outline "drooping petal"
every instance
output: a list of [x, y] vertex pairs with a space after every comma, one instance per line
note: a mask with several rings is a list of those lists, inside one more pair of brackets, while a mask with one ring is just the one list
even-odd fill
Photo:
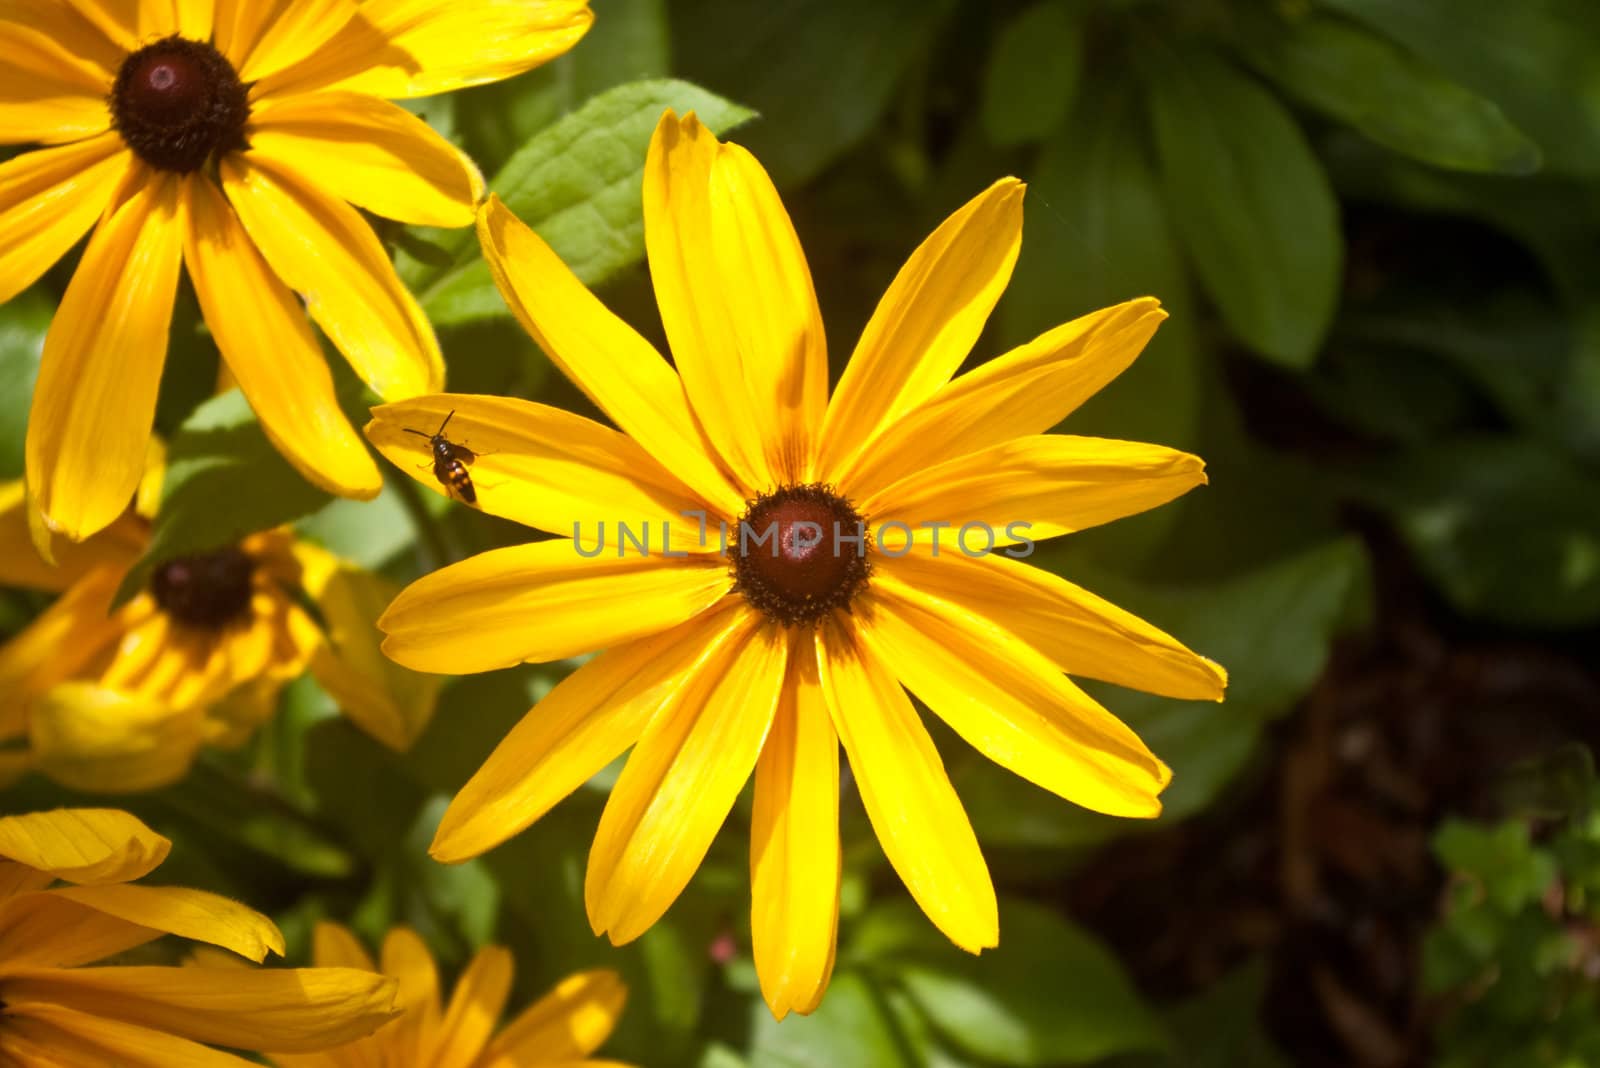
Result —
[[1153, 818], [1161, 812], [1160, 793], [1171, 779], [1170, 771], [1129, 728], [1072, 683], [1049, 660], [1003, 628], [880, 574], [874, 580], [871, 611], [862, 616], [861, 633], [866, 644], [906, 685], [963, 738], [995, 762], [1044, 789], [1087, 808], [1114, 815]]
[[474, 163], [421, 119], [397, 105], [355, 92], [327, 92], [268, 99], [253, 109], [248, 133], [253, 158], [274, 164], [281, 172], [301, 175], [325, 191], [376, 214], [412, 224], [446, 227], [472, 226], [485, 186]]
[[39, 557], [32, 543], [25, 483], [19, 479], [0, 486], [0, 584], [50, 592], [63, 592], [73, 587], [94, 571], [123, 572], [143, 553], [149, 535], [140, 522], [129, 517], [113, 524], [100, 534], [81, 543], [63, 542], [56, 547], [54, 566]]
[[671, 540], [661, 551], [717, 551], [717, 538], [700, 539], [695, 513], [704, 513], [705, 505], [635, 440], [599, 423], [564, 410], [516, 398], [443, 393], [374, 408], [366, 435], [387, 459], [438, 494], [451, 495], [433, 470], [434, 458], [428, 437], [443, 428], [449, 440], [474, 452], [469, 468], [479, 509], [551, 533], [590, 541], [603, 521], [614, 535], [619, 523], [634, 531], [671, 529]]
[[627, 991], [617, 973], [603, 968], [571, 975], [520, 1014], [496, 1035], [483, 1055], [484, 1062], [497, 1066], [503, 1061], [513, 1065], [544, 1062], [555, 1064], [580, 1060], [602, 1045], [615, 1027], [627, 998]]
[[343, 497], [372, 498], [383, 484], [377, 465], [340, 409], [327, 363], [298, 300], [268, 266], [223, 196], [207, 176], [196, 174], [183, 182], [185, 260], [207, 323], [231, 371], [276, 448], [313, 484]]
[[499, 946], [487, 946], [476, 954], [458, 978], [445, 1014], [430, 1043], [431, 1056], [419, 1063], [429, 1063], [435, 1068], [473, 1068], [496, 1026], [509, 994], [513, 971], [513, 960], [509, 951]]
[[1025, 538], [1040, 540], [1092, 527], [1164, 504], [1206, 481], [1203, 463], [1198, 457], [1159, 445], [1063, 435], [1037, 435], [1008, 442], [916, 472], [860, 503], [862, 514], [908, 525], [916, 541], [931, 544], [937, 529], [924, 524], [949, 524], [940, 541], [949, 546], [967, 523], [974, 527], [955, 549], [983, 553], [992, 544], [1011, 545]]
[[1023, 185], [1013, 178], [1002, 179], [957, 211], [918, 247], [896, 277], [871, 317], [830, 401], [822, 432], [818, 472], [823, 481], [837, 481], [836, 474], [884, 427], [929, 398], [944, 385], [966, 357], [1009, 280], [1020, 247]]
[[862, 646], [849, 619], [837, 619], [816, 631], [821, 684], [833, 723], [846, 752], [868, 816], [887, 858], [925, 914], [955, 944], [973, 954], [998, 943], [998, 907], [993, 885], [967, 815], [948, 778], [936, 748], [903, 690], [879, 659]]
[[814, 643], [802, 632], [793, 643], [782, 698], [756, 768], [751, 837], [752, 904], [752, 948], [763, 994], [775, 1017], [781, 1020], [791, 1010], [809, 1014], [820, 1003], [832, 970], [836, 946], [842, 857], [839, 827], [839, 746], [818, 676]]
[[[9, 863], [30, 868], [60, 880], [85, 885], [126, 882], [143, 877], [165, 860], [172, 842], [154, 832], [136, 818], [120, 810], [79, 808], [0, 817], [0, 857]], [[6, 878], [0, 874], [0, 886], [8, 885]]]
[[248, 151], [225, 156], [220, 167], [224, 189], [248, 234], [278, 277], [305, 300], [308, 311], [361, 376], [383, 399], [394, 400], [437, 391], [443, 387], [444, 369], [436, 338], [420, 307], [405, 289], [381, 244], [355, 209]]
[[48, 528], [79, 541], [111, 524], [128, 507], [143, 474], [181, 261], [182, 233], [178, 218], [178, 180], [152, 173], [148, 181], [96, 229], [47, 333], [27, 430], [26, 463], [28, 486]]
[[484, 253], [503, 298], [525, 328], [555, 364], [621, 428], [692, 489], [722, 518], [735, 518], [743, 512], [744, 499], [719, 466], [696, 421], [679, 378], [647, 341], [608, 309], [584, 287], [548, 245], [492, 195], [479, 212], [478, 230]]
[[429, 853], [445, 863], [459, 862], [485, 852], [523, 830], [636, 742], [657, 709], [677, 698], [726, 642], [731, 631], [743, 626], [735, 597], [721, 606], [664, 633], [607, 649], [562, 681], [511, 730], [453, 800], [441, 821]]
[[79, 58], [62, 42], [35, 27], [0, 19], [0, 144], [27, 143], [55, 144], [91, 137], [109, 129], [111, 117], [105, 100], [112, 84], [105, 71], [96, 64]]
[[915, 472], [1019, 437], [1048, 431], [1133, 363], [1166, 315], [1155, 299], [1144, 297], [1082, 316], [958, 377], [886, 429], [833, 476], [856, 499], [864, 498]]
[[68, 681], [52, 687], [33, 702], [29, 715], [29, 741], [37, 769], [73, 789], [110, 793], [140, 792], [174, 783], [186, 774], [205, 739], [205, 713], [203, 707], [178, 707], [146, 696], [125, 693], [87, 681]]
[[954, 605], [962, 611], [1005, 628], [1049, 658], [1063, 671], [1169, 697], [1196, 700], [1222, 700], [1228, 677], [1222, 666], [1197, 654], [1166, 633], [1100, 597], [1048, 571], [996, 554], [972, 557], [946, 546], [937, 559], [924, 546], [899, 559], [879, 558], [878, 569], [906, 586]]
[[25, 1003], [11, 1008], [5, 1028], [0, 1029], [0, 1062], [42, 1066], [69, 1065], [115, 1065], [119, 1068], [250, 1068], [251, 1061], [185, 1039], [131, 1023], [105, 1018], [68, 1006], [44, 1003]]
[[591, 849], [585, 881], [585, 900], [592, 928], [619, 946], [638, 937], [666, 911], [693, 875], [754, 768], [777, 705], [786, 670], [787, 640], [781, 629], [746, 610], [713, 661], [707, 662], [647, 725], [610, 794]]
[[161, 938], [163, 931], [132, 923], [70, 900], [59, 890], [23, 893], [0, 899], [0, 958], [9, 967], [73, 967], [94, 962]]
[[326, 45], [358, 12], [359, 4], [353, 0], [215, 0], [215, 45], [233, 65], [246, 85], [252, 85], [308, 57]]
[[107, 132], [80, 142], [31, 151], [0, 164], [0, 302], [6, 301], [29, 286], [73, 247], [101, 215], [134, 161], [117, 134]]
[[720, 599], [730, 586], [726, 563], [719, 557], [704, 555], [682, 559], [608, 553], [586, 560], [573, 541], [558, 539], [491, 550], [424, 576], [405, 589], [379, 621], [385, 654], [413, 670], [452, 674], [491, 670], [525, 662], [544, 662], [602, 649], [667, 629], [699, 614]]
[[20, 969], [6, 977], [6, 1002], [12, 1008], [39, 1003], [68, 1004], [95, 1015], [137, 1024], [206, 1043], [251, 1050], [280, 1051], [315, 1050], [366, 1035], [389, 1018], [394, 995], [393, 981], [374, 974], [339, 968], [274, 969], [132, 966], [106, 966], [60, 970]]
[[326, 45], [309, 54], [305, 61], [262, 83], [263, 95], [334, 87], [386, 98], [428, 96], [508, 78], [546, 62], [573, 47], [594, 19], [585, 0], [482, 0], [468, 5], [448, 0], [365, 0], [356, 16]]

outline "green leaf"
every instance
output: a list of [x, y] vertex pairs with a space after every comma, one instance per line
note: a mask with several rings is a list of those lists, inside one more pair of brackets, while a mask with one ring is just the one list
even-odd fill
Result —
[[1390, 149], [1437, 166], [1461, 170], [1520, 175], [1539, 169], [1542, 152], [1490, 101], [1445, 76], [1430, 61], [1358, 25], [1312, 12], [1287, 15], [1280, 9], [1264, 7], [1241, 18], [1240, 43], [1244, 57], [1262, 73], [1311, 106], [1349, 124]]
[[1542, 147], [1548, 167], [1584, 175], [1600, 174], [1600, 23], [1589, 0], [1454, 0], [1446, 4], [1398, 0], [1326, 0], [1326, 5], [1369, 24], [1434, 63], [1449, 76], [1500, 105], [1506, 115]]
[[869, 134], [890, 104], [895, 89], [912, 65], [929, 49], [936, 32], [954, 6], [953, 0], [793, 0], [783, 3], [751, 3], [747, 0], [678, 0], [672, 6], [674, 40], [680, 70], [703, 84], [713, 85], [757, 109], [764, 120], [741, 139], [783, 187], [804, 182]]
[[933, 1028], [960, 1051], [990, 1062], [1019, 1068], [1088, 1062], [1119, 1053], [1164, 1047], [1163, 1028], [1138, 995], [1115, 957], [1089, 934], [1049, 910], [1019, 899], [1002, 899], [1000, 946], [974, 957], [948, 943], [910, 901], [898, 900], [875, 908], [860, 922], [850, 943], [850, 956], [902, 986]]
[[0, 309], [0, 478], [19, 478], [23, 475], [26, 426], [45, 336], [53, 316], [54, 306], [40, 289], [35, 288], [18, 295]]
[[[643, 258], [642, 175], [649, 140], [664, 110], [693, 111], [719, 135], [749, 119], [753, 113], [684, 81], [638, 81], [606, 92], [533, 137], [508, 162], [489, 186], [514, 213], [539, 233], [586, 284], [594, 286]], [[436, 327], [509, 316], [471, 230], [444, 234], [438, 241], [456, 254], [455, 265], [442, 272], [414, 261], [405, 263], [405, 274]]]
[[1263, 961], [1237, 969], [1178, 1006], [1167, 1018], [1176, 1039], [1174, 1052], [1166, 1056], [1138, 1060], [1128, 1068], [1288, 1068], [1291, 1062], [1272, 1044], [1261, 1024], [1260, 1011], [1266, 991], [1267, 971]]
[[130, 571], [118, 594], [119, 602], [143, 587], [152, 567], [173, 557], [232, 545], [245, 536], [305, 517], [330, 501], [332, 496], [307, 482], [273, 447], [241, 392], [236, 389], [208, 400], [192, 413], [169, 443], [162, 501], [147, 552]]
[[1429, 445], [1357, 472], [1353, 488], [1358, 495], [1390, 516], [1428, 576], [1458, 610], [1472, 617], [1525, 626], [1573, 628], [1600, 619], [1600, 479], [1545, 444], [1512, 437], [1475, 437]]
[[914, 1068], [915, 1063], [899, 1038], [879, 992], [865, 976], [851, 971], [834, 975], [828, 991], [817, 1011], [809, 1016], [791, 1015], [780, 1024], [758, 999], [751, 1004], [751, 1044], [749, 1059], [751, 1068]]
[[980, 120], [993, 143], [1005, 147], [1046, 139], [1070, 112], [1078, 87], [1083, 63], [1084, 31], [1082, 8], [1063, 0], [1043, 0], [1017, 15], [999, 32], [990, 55], [984, 83]]
[[1452, 871], [1473, 877], [1481, 884], [1489, 900], [1506, 914], [1515, 913], [1539, 900], [1557, 875], [1555, 862], [1550, 854], [1533, 846], [1528, 824], [1512, 819], [1495, 826], [1483, 826], [1452, 819], [1446, 822], [1433, 836], [1433, 853]]
[[1166, 198], [1195, 269], [1233, 332], [1264, 357], [1292, 367], [1309, 366], [1332, 317], [1338, 296], [1342, 256], [1337, 204], [1327, 178], [1294, 120], [1271, 93], [1212, 53], [1188, 48], [1163, 48], [1153, 42], [1143, 64]]

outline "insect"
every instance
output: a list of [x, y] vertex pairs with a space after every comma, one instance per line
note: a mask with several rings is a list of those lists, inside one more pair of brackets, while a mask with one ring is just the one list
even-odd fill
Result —
[[411, 428], [402, 428], [407, 432], [428, 438], [433, 456], [432, 468], [435, 478], [451, 492], [470, 504], [477, 504], [477, 494], [468, 467], [476, 458], [476, 454], [464, 445], [449, 441], [444, 432], [454, 413], [453, 409], [433, 434]]

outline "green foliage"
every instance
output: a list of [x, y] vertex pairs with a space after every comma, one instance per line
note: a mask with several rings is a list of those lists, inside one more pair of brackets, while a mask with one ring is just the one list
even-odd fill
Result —
[[25, 430], [45, 334], [54, 310], [53, 302], [37, 288], [24, 293], [7, 304], [0, 315], [0, 477], [17, 478], [23, 475]]
[[986, 133], [997, 146], [1009, 146], [1046, 139], [1070, 111], [1082, 71], [1084, 59], [1084, 9], [1065, 0], [1043, 0], [1020, 13], [998, 33], [986, 68], [981, 115]]

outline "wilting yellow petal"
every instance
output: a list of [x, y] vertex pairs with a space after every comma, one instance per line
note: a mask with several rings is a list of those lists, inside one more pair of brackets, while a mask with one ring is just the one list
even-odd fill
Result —
[[276, 448], [312, 483], [338, 495], [366, 498], [375, 497], [383, 483], [376, 464], [339, 407], [330, 370], [298, 300], [267, 265], [229, 205], [208, 177], [196, 174], [184, 180], [185, 260], [207, 323], [231, 371]]
[[56, 143], [74, 141], [107, 131], [111, 117], [105, 100], [112, 83], [103, 69], [74, 55], [67, 46], [37, 28], [9, 21], [0, 21], [0, 143]]
[[6, 301], [29, 286], [74, 246], [101, 215], [134, 161], [116, 133], [108, 132], [76, 143], [30, 151], [0, 164], [0, 302]]
[[[1206, 481], [1203, 463], [1198, 457], [1159, 445], [1063, 435], [1038, 435], [1010, 441], [916, 472], [860, 503], [861, 512], [882, 521], [906, 523], [917, 542], [931, 544], [938, 529], [924, 524], [949, 524], [938, 536], [948, 551], [985, 552], [994, 545], [1010, 545], [1027, 538], [1041, 540], [1105, 523], [1164, 504]], [[973, 527], [964, 537], [959, 531], [968, 523]]]
[[555, 364], [621, 428], [703, 498], [716, 515], [732, 520], [743, 512], [744, 500], [714, 459], [694, 416], [679, 377], [640, 335], [610, 311], [582, 285], [549, 246], [492, 195], [479, 212], [478, 231], [484, 254], [503, 298], [525, 328]]
[[1198, 700], [1222, 700], [1228, 677], [1222, 666], [1197, 654], [1156, 627], [1052, 573], [996, 553], [973, 558], [946, 546], [935, 559], [924, 546], [899, 559], [879, 557], [879, 571], [918, 591], [946, 601], [965, 612], [1005, 628], [1049, 658], [1063, 671], [1169, 697]]
[[165, 932], [135, 924], [70, 900], [59, 890], [23, 893], [0, 899], [0, 959], [8, 967], [73, 967], [94, 962], [160, 938]]
[[367, 1035], [388, 1019], [395, 989], [392, 981], [374, 974], [339, 968], [257, 969], [186, 967], [111, 966], [62, 970], [20, 969], [6, 977], [6, 1002], [13, 1008], [42, 1002], [71, 1005], [87, 1013], [146, 1026], [202, 1042], [249, 1050], [286, 1051], [314, 1050]]
[[386, 635], [383, 652], [413, 670], [455, 674], [491, 670], [525, 662], [544, 662], [605, 648], [661, 631], [698, 615], [722, 597], [730, 586], [726, 563], [719, 557], [697, 556], [679, 560], [633, 554], [621, 559], [610, 553], [586, 560], [571, 540], [559, 539], [491, 550], [424, 576], [401, 592], [378, 623]]
[[30, 743], [38, 770], [74, 789], [110, 793], [139, 792], [176, 782], [187, 773], [204, 739], [205, 710], [198, 707], [174, 707], [161, 701], [117, 691], [86, 681], [68, 681], [50, 688], [32, 704], [29, 717]]
[[131, 518], [119, 520], [100, 534], [81, 543], [63, 541], [56, 549], [55, 565], [47, 564], [34, 550], [29, 524], [25, 483], [20, 479], [0, 486], [0, 583], [50, 592], [63, 592], [77, 584], [93, 571], [123, 572], [142, 554], [148, 540], [147, 528]]
[[1002, 179], [957, 211], [914, 251], [885, 294], [868, 323], [831, 399], [821, 434], [820, 477], [829, 482], [886, 425], [925, 401], [947, 383], [969, 352], [1008, 282], [1020, 247], [1023, 185], [1014, 178]]
[[251, 85], [300, 61], [322, 48], [360, 9], [355, 0], [216, 0], [215, 45], [233, 65], [246, 85]]
[[307, 309], [363, 379], [387, 401], [441, 390], [445, 374], [433, 329], [399, 279], [388, 256], [365, 220], [349, 205], [248, 151], [224, 157], [220, 169], [225, 191], [249, 235], [277, 276], [306, 301]]
[[1166, 316], [1155, 299], [1144, 297], [1082, 316], [957, 378], [889, 427], [833, 476], [858, 501], [917, 471], [1026, 435], [1049, 431], [1132, 363]]
[[821, 683], [835, 729], [849, 758], [865, 810], [886, 856], [924, 913], [955, 944], [973, 954], [998, 944], [998, 907], [993, 886], [969, 820], [947, 776], [937, 750], [904, 691], [877, 658], [861, 646], [852, 621], [841, 617], [816, 630]]
[[[143, 877], [165, 860], [172, 842], [154, 832], [133, 816], [119, 810], [79, 808], [55, 810], [0, 818], [0, 858], [68, 882], [86, 885], [126, 882]], [[5, 865], [0, 863], [0, 887], [9, 884], [3, 874]]]
[[493, 1032], [509, 994], [513, 970], [512, 956], [504, 947], [488, 946], [478, 952], [458, 978], [443, 1020], [428, 1046], [431, 1055], [419, 1063], [429, 1063], [435, 1068], [472, 1068]]
[[182, 234], [178, 219], [177, 178], [150, 173], [149, 180], [95, 231], [47, 334], [27, 430], [26, 465], [28, 486], [48, 527], [78, 541], [110, 525], [128, 506], [143, 474], [181, 261]]
[[414, 931], [405, 927], [395, 927], [386, 934], [381, 950], [382, 973], [398, 981], [398, 993], [394, 1008], [403, 1014], [384, 1031], [383, 1042], [400, 1064], [423, 1064], [422, 1055], [441, 1017], [439, 981], [436, 967], [428, 947]]
[[453, 800], [442, 819], [430, 850], [435, 859], [452, 864], [483, 853], [523, 830], [636, 742], [655, 711], [683, 691], [742, 621], [731, 597], [725, 605], [663, 633], [631, 643], [612, 646], [563, 680], [511, 730]]
[[600, 969], [570, 975], [504, 1027], [485, 1050], [483, 1061], [497, 1067], [502, 1060], [512, 1065], [574, 1061], [582, 1059], [603, 1044], [616, 1025], [627, 998], [627, 990], [616, 972]]
[[222, 947], [258, 963], [270, 952], [283, 956], [285, 949], [282, 933], [267, 917], [235, 901], [204, 891], [178, 887], [157, 887], [125, 884], [60, 888], [51, 893], [97, 911], [137, 925]]
[[590, 854], [585, 883], [585, 899], [592, 928], [618, 945], [636, 939], [662, 915], [688, 883], [754, 769], [778, 702], [786, 670], [787, 639], [782, 629], [747, 611], [712, 661], [707, 661], [646, 727], [616, 783], [602, 815]]
[[313, 930], [313, 961], [317, 966], [351, 968], [364, 971], [377, 971], [377, 966], [355, 935], [346, 926], [328, 921], [319, 921]]
[[467, 5], [449, 0], [365, 0], [356, 16], [326, 46], [309, 53], [305, 61], [264, 82], [263, 93], [333, 87], [389, 98], [428, 96], [510, 77], [539, 65], [572, 48], [594, 19], [585, 0], [481, 0]]
[[860, 631], [867, 645], [906, 685], [961, 736], [989, 758], [1040, 787], [1090, 809], [1114, 815], [1151, 818], [1161, 813], [1159, 795], [1172, 773], [1129, 728], [1072, 683], [1042, 655], [1001, 627], [880, 575], [875, 577], [870, 610], [860, 614]]
[[788, 674], [780, 704], [756, 769], [751, 838], [752, 902], [752, 948], [763, 995], [775, 1017], [781, 1020], [791, 1009], [807, 1014], [819, 1005], [833, 967], [837, 933], [841, 868], [838, 739], [831, 722], [817, 671], [814, 644], [808, 633], [798, 632], [791, 647]]
[[330, 193], [378, 215], [418, 225], [457, 227], [472, 225], [485, 183], [473, 162], [419, 118], [395, 104], [354, 92], [323, 92], [265, 100], [252, 111], [248, 134], [253, 158], [275, 164], [282, 172], [300, 175]]
[[115, 1065], [119, 1068], [249, 1068], [252, 1062], [222, 1051], [211, 1049], [189, 1040], [126, 1022], [101, 1018], [92, 1013], [61, 1005], [30, 1003], [11, 1008], [5, 1028], [0, 1028], [0, 1059], [7, 1062], [6, 1053], [26, 1066], [87, 1065]]
[[635, 440], [597, 422], [554, 407], [515, 398], [460, 394], [439, 394], [376, 407], [365, 433], [382, 454], [399, 468], [441, 495], [452, 495], [436, 474], [429, 438], [443, 426], [446, 437], [455, 444], [469, 447], [476, 454], [469, 467], [480, 510], [571, 538], [577, 525], [586, 544], [596, 536], [596, 524], [603, 521], [613, 537], [620, 522], [636, 533], [650, 527], [658, 538], [669, 524], [672, 552], [718, 551], [718, 539], [713, 536], [700, 543], [698, 520], [691, 514], [705, 506]]

